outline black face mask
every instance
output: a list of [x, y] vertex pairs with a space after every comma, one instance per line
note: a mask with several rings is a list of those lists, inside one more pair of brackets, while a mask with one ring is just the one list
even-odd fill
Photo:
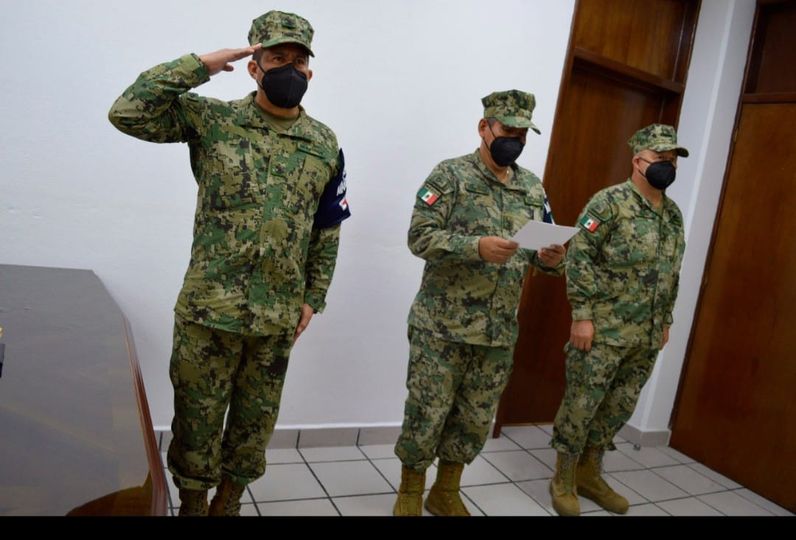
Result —
[[651, 186], [659, 190], [664, 190], [674, 182], [676, 177], [676, 169], [672, 162], [668, 161], [649, 162], [649, 161], [642, 158], [641, 159], [650, 163], [644, 174], [645, 177]]
[[[524, 144], [519, 138], [505, 137], [495, 137], [489, 148], [492, 159], [499, 166], [504, 167], [513, 164], [520, 155], [524, 148]], [[489, 126], [490, 132], [494, 135], [491, 126]]]
[[283, 66], [265, 71], [261, 81], [261, 85], [269, 101], [278, 107], [289, 109], [296, 107], [300, 103], [302, 98], [308, 87], [308, 81], [306, 75], [297, 70], [292, 64], [287, 64]]

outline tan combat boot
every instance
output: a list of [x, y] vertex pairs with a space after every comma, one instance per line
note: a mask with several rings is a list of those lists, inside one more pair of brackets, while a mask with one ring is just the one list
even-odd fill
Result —
[[207, 490], [193, 490], [181, 488], [179, 490], [180, 506], [178, 516], [208, 516], [208, 511]]
[[245, 484], [238, 484], [229, 478], [224, 476], [210, 504], [209, 513], [210, 516], [239, 516], [241, 507], [241, 498], [245, 490]]
[[425, 502], [425, 508], [431, 513], [438, 516], [470, 516], [469, 512], [465, 506], [459, 494], [461, 475], [464, 467], [463, 463], [448, 462], [440, 460], [436, 479]]
[[629, 505], [627, 499], [613, 490], [601, 476], [602, 460], [604, 452], [601, 448], [587, 447], [581, 456], [577, 468], [577, 491], [583, 496], [593, 501], [603, 508], [614, 513], [623, 514], [627, 512]]
[[401, 483], [399, 489], [398, 497], [395, 503], [393, 511], [394, 516], [422, 516], [422, 496], [425, 485], [425, 471], [416, 471], [404, 465], [402, 469]]
[[575, 478], [578, 455], [558, 452], [557, 458], [555, 475], [551, 481], [549, 489], [551, 494], [553, 507], [560, 516], [580, 516], [580, 507], [577, 495], [577, 491]]

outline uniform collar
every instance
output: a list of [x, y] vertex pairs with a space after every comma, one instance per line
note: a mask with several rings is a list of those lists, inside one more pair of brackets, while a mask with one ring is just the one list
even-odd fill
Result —
[[656, 209], [650, 201], [641, 193], [633, 182], [631, 178], [628, 178], [626, 182], [634, 196], [637, 203], [641, 208], [646, 208], [658, 215], [669, 213], [671, 214], [673, 202], [664, 192], [662, 196], [662, 203], [660, 208]]
[[[264, 112], [255, 101], [256, 91], [251, 93], [243, 99], [238, 102], [239, 106], [238, 125], [261, 129], [272, 129], [269, 124]], [[303, 107], [299, 105], [299, 116], [291, 128], [281, 134], [291, 137], [311, 141], [315, 139], [312, 122], [310, 118]]]
[[486, 165], [483, 161], [480, 154], [480, 150], [476, 149], [474, 153], [469, 156], [470, 160], [481, 174], [484, 179], [497, 184], [499, 187], [514, 191], [527, 192], [527, 189], [520, 183], [519, 178], [521, 173], [519, 168], [516, 163], [511, 164], [512, 174], [510, 179], [506, 184], [502, 183], [490, 169]]

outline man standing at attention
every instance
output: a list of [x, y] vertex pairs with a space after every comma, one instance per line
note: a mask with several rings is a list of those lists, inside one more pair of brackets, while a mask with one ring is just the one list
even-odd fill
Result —
[[626, 513], [629, 502], [613, 490], [601, 476], [602, 458], [606, 450], [614, 450], [613, 439], [634, 411], [640, 392], [651, 372], [659, 352], [668, 341], [674, 303], [677, 295], [680, 269], [685, 246], [682, 215], [676, 203], [666, 196], [665, 190], [675, 180], [677, 156], [688, 157], [688, 151], [678, 144], [674, 127], [654, 123], [636, 132], [628, 142], [633, 152], [631, 177], [625, 182], [601, 190], [588, 202], [578, 222], [582, 229], [571, 241], [566, 263], [568, 297], [572, 308], [571, 336], [566, 346], [566, 390], [555, 420], [552, 446], [558, 453], [556, 472], [550, 486], [553, 506], [560, 515], [574, 516], [580, 513], [578, 494], [585, 496], [612, 513]]
[[[115, 101], [108, 118], [122, 132], [150, 142], [185, 142], [189, 146], [191, 168], [199, 188], [191, 259], [175, 309], [174, 341], [169, 374], [174, 387], [173, 439], [168, 450], [168, 465], [179, 491], [182, 515], [238, 515], [245, 486], [265, 473], [265, 450], [276, 422], [291, 347], [315, 314], [323, 309], [336, 262], [341, 222], [350, 215], [345, 197], [344, 160], [331, 129], [307, 115], [300, 103], [313, 74], [309, 67], [313, 29], [306, 19], [291, 13], [271, 11], [254, 20], [249, 33], [250, 47], [223, 50], [203, 55], [189, 54], [146, 71]], [[227, 102], [188, 92], [222, 71], [233, 71], [232, 63], [249, 56], [248, 71], [258, 88], [242, 100]], [[208, 489], [218, 486], [216, 494], [208, 508]]]

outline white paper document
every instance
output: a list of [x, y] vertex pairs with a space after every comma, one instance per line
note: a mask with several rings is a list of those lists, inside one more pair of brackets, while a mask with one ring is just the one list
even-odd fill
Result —
[[540, 221], [530, 220], [511, 238], [523, 248], [534, 250], [539, 250], [554, 244], [563, 245], [575, 235], [581, 228], [550, 224]]

